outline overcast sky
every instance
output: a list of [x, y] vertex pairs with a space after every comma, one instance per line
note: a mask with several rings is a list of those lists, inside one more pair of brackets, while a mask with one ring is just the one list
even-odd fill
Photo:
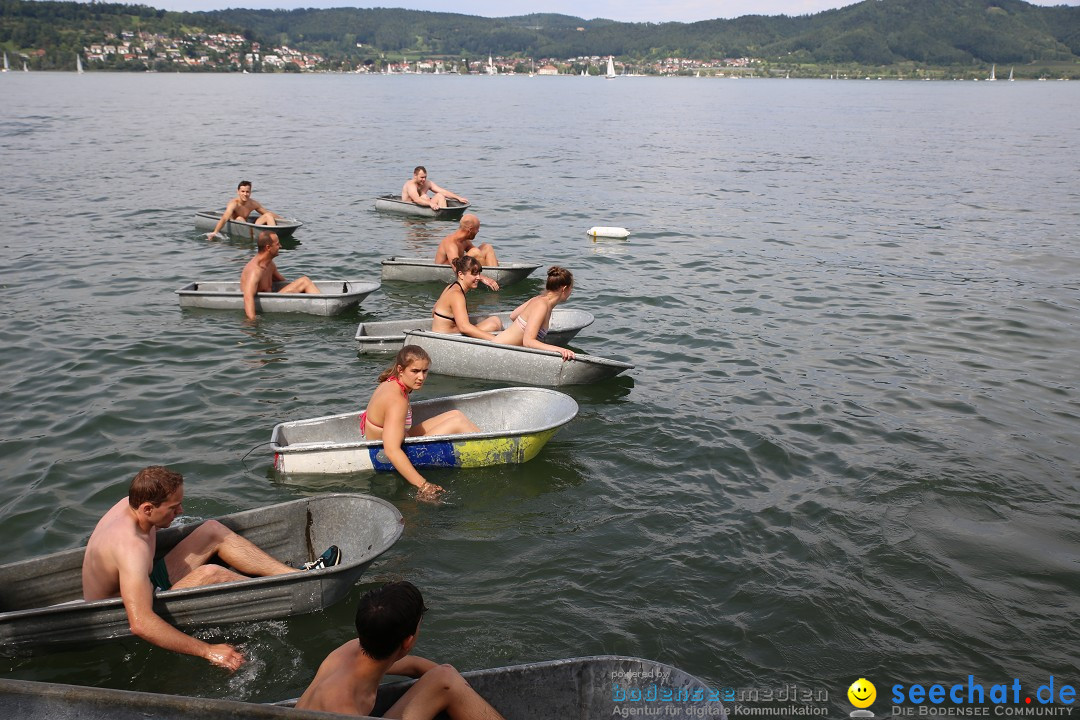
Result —
[[[855, 4], [853, 0], [540, 0], [385, 0], [369, 3], [352, 0], [140, 0], [139, 4], [171, 10], [204, 11], [231, 7], [279, 9], [349, 7], [393, 7], [494, 17], [506, 17], [540, 12], [557, 13], [590, 19], [603, 18], [627, 22], [664, 21], [692, 22], [720, 18], [731, 18], [752, 14], [775, 15], [795, 15], [812, 14], [823, 10]], [[1079, 5], [1080, 0], [1033, 0], [1035, 5]]]

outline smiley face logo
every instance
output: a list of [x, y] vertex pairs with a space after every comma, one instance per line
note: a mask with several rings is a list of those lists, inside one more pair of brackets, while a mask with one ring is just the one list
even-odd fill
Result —
[[876, 688], [872, 683], [864, 678], [859, 678], [849, 687], [847, 695], [852, 705], [857, 708], [867, 708], [876, 700]]

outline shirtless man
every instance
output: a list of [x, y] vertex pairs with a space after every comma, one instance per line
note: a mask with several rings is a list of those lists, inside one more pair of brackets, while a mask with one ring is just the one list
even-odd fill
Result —
[[[480, 222], [477, 216], [473, 214], [465, 214], [461, 219], [458, 229], [448, 235], [441, 241], [436, 253], [435, 262], [439, 264], [449, 264], [455, 259], [463, 255], [468, 255], [474, 257], [484, 266], [497, 266], [498, 262], [493, 248], [489, 243], [483, 243], [478, 247], [474, 246], [472, 242], [480, 230]], [[492, 279], [480, 274], [480, 281], [492, 290], [499, 290], [499, 285]]]
[[[437, 185], [427, 179], [427, 172], [425, 166], [417, 166], [414, 170], [412, 178], [405, 183], [402, 189], [401, 199], [429, 207], [436, 210], [447, 207], [446, 199], [453, 199], [468, 204], [467, 199]], [[433, 193], [433, 197], [428, 197], [429, 192]]]
[[[128, 495], [111, 508], [97, 524], [87, 544], [82, 567], [83, 596], [87, 602], [118, 596], [122, 597], [132, 633], [162, 648], [200, 657], [233, 672], [244, 662], [244, 655], [228, 644], [209, 644], [183, 633], [158, 616], [153, 609], [154, 589], [180, 589], [245, 579], [249, 576], [279, 575], [299, 571], [274, 559], [248, 541], [214, 520], [205, 521], [164, 556], [155, 560], [157, 529], [168, 527], [183, 510], [183, 476], [162, 466], [150, 466], [139, 472], [131, 482]], [[340, 552], [332, 546], [321, 559], [307, 565], [318, 568], [339, 564]], [[215, 555], [237, 571], [209, 562]]]
[[[280, 251], [280, 242], [275, 232], [263, 231], [257, 241], [258, 253], [245, 266], [241, 275], [241, 289], [243, 294], [245, 315], [250, 320], [254, 320], [256, 315], [255, 294], [261, 292], [273, 292], [273, 284], [279, 282], [286, 282], [273, 261]], [[301, 277], [276, 291], [283, 293], [296, 293], [321, 294], [317, 286], [306, 276]]]
[[297, 708], [364, 716], [372, 714], [380, 681], [387, 674], [420, 678], [384, 713], [382, 717], [428, 720], [443, 712], [455, 720], [503, 720], [503, 716], [477, 694], [453, 667], [408, 654], [416, 641], [422, 616], [426, 610], [419, 590], [409, 582], [394, 582], [366, 593], [359, 601], [355, 621], [358, 638], [347, 642], [329, 654], [320, 666], [311, 684], [296, 703]]
[[251, 197], [251, 182], [247, 180], [242, 180], [237, 187], [237, 197], [229, 201], [226, 209], [213, 231], [207, 234], [208, 239], [215, 238], [229, 220], [239, 220], [249, 222], [250, 213], [257, 211], [261, 216], [255, 221], [255, 225], [275, 226], [278, 216], [274, 213], [265, 209], [258, 201]]

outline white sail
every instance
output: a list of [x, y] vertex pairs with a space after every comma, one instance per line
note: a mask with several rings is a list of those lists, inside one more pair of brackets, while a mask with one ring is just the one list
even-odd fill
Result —
[[606, 78], [612, 78], [616, 77], [613, 61], [613, 57], [609, 56], [607, 64]]
[[490, 54], [488, 64], [487, 71], [489, 75], [496, 75], [496, 70], [494, 66], [492, 57]]
[[996, 64], [994, 64], [993, 63], [991, 72], [988, 81], [996, 81]]
[[1008, 76], [1008, 81], [1014, 81], [1013, 73], [1014, 69], [1013, 67], [1010, 67], [1009, 78]]
[[77, 73], [79, 74], [83, 74], [84, 70], [81, 61], [81, 56], [77, 54], [76, 58], [77, 60]]
[[9, 65], [8, 56], [6, 52], [4, 52], [3, 57], [3, 72], [9, 72]]
[[23, 70], [24, 72], [28, 72], [28, 69], [26, 61], [23, 61]]

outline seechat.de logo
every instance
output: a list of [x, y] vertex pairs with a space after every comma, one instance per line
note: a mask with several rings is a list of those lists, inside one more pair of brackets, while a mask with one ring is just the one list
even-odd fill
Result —
[[847, 695], [850, 702], [857, 709], [850, 713], [850, 718], [871, 718], [875, 717], [873, 712], [866, 710], [876, 700], [876, 688], [872, 683], [864, 678], [859, 678], [849, 687]]

